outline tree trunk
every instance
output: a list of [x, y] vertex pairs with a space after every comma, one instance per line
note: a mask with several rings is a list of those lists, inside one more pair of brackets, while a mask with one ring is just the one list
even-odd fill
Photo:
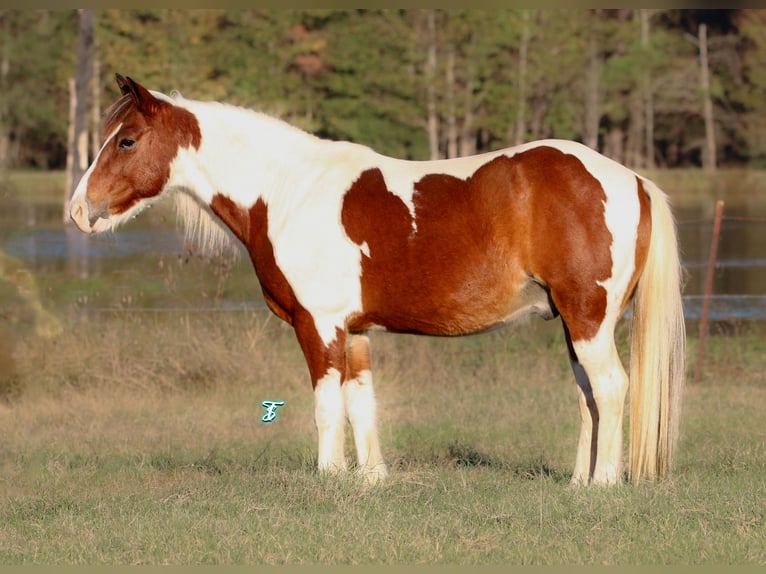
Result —
[[6, 94], [6, 90], [8, 86], [8, 78], [10, 71], [10, 53], [11, 49], [10, 42], [10, 15], [8, 11], [4, 11], [0, 13], [0, 20], [2, 23], [2, 48], [2, 53], [0, 56], [0, 170], [6, 169], [10, 162], [10, 135], [8, 99]]
[[619, 163], [625, 163], [624, 158], [624, 135], [623, 131], [620, 127], [615, 126], [605, 135], [604, 142], [604, 147], [603, 154]]
[[515, 126], [515, 133], [513, 142], [516, 146], [524, 142], [526, 131], [526, 92], [527, 70], [528, 52], [530, 37], [530, 10], [522, 10], [522, 32], [519, 50], [519, 61], [517, 77], [517, 112]]
[[67, 136], [67, 151], [65, 178], [65, 195], [62, 216], [65, 223], [69, 221], [68, 206], [69, 200], [75, 188], [75, 184], [73, 180], [75, 155], [74, 151], [76, 147], [75, 132], [75, 121], [77, 102], [75, 83], [74, 78], [68, 78], [69, 96], [69, 116]]
[[101, 99], [100, 70], [100, 59], [98, 58], [97, 47], [98, 47], [97, 38], [94, 37], [93, 79], [92, 84], [91, 121], [90, 131], [91, 135], [90, 142], [91, 157], [95, 158], [100, 148], [101, 142]]
[[710, 90], [709, 68], [707, 44], [707, 35], [706, 24], [699, 24], [699, 35], [698, 39], [699, 43], [700, 61], [700, 77], [703, 100], [703, 112], [705, 127], [705, 144], [703, 152], [703, 168], [707, 171], [712, 171], [716, 169], [716, 147], [712, 100]]
[[[653, 98], [651, 82], [651, 73], [648, 67], [644, 71], [642, 81], [643, 94], [644, 98], [645, 122], [645, 164], [647, 169], [654, 169], [655, 165], [654, 134], [654, 119]], [[641, 27], [641, 43], [644, 49], [648, 49], [650, 42], [650, 23], [649, 18], [650, 14], [648, 9], [640, 9]]]
[[585, 96], [585, 109], [584, 130], [583, 139], [585, 144], [595, 150], [598, 150], [598, 143], [600, 116], [600, 100], [599, 95], [602, 60], [597, 41], [594, 35], [591, 34], [588, 45], [588, 67], [586, 73]]
[[644, 110], [642, 93], [634, 92], [629, 96], [628, 104], [629, 122], [625, 156], [626, 165], [634, 169], [638, 169], [643, 166], [644, 154], [643, 137], [645, 132], [644, 127]]
[[529, 125], [529, 134], [532, 141], [540, 139], [549, 135], [543, 133], [543, 126], [545, 117], [548, 111], [549, 107], [544, 97], [534, 97], [531, 101], [531, 115]]
[[474, 108], [473, 89], [474, 91], [473, 67], [469, 65], [468, 73], [469, 77], [467, 84], [465, 94], [465, 105], [464, 120], [460, 131], [459, 148], [459, 156], [468, 156], [476, 153], [476, 147], [477, 135], [474, 129]]
[[447, 134], [446, 158], [452, 158], [457, 157], [458, 153], [458, 134], [455, 99], [455, 55], [454, 46], [450, 43], [447, 49], [446, 72], [447, 125]]
[[427, 85], [427, 126], [430, 154], [430, 160], [439, 159], [439, 121], [437, 113], [436, 92], [435, 83], [436, 79], [437, 57], [436, 16], [434, 10], [430, 10], [427, 14], [427, 36], [428, 40], [425, 73]]
[[67, 220], [66, 211], [66, 205], [87, 168], [88, 162], [88, 128], [89, 92], [93, 69], [95, 10], [79, 9], [78, 13], [79, 17], [77, 63], [76, 77], [74, 81], [74, 108], [68, 154], [71, 158], [67, 163], [71, 170], [67, 178], [68, 187], [65, 191], [65, 220]]

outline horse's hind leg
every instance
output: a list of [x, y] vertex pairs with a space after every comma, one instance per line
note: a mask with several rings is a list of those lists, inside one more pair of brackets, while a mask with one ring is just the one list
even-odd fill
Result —
[[372, 484], [387, 477], [387, 468], [382, 456], [379, 444], [376, 417], [376, 402], [374, 394], [370, 362], [369, 340], [366, 335], [350, 335], [346, 352], [346, 375], [343, 387], [345, 410], [352, 427], [360, 472]]
[[628, 379], [616, 349], [611, 325], [603, 324], [593, 339], [572, 341], [567, 330], [567, 337], [570, 353], [570, 359], [579, 389], [579, 401], [581, 416], [581, 430], [578, 443], [577, 456], [572, 482], [578, 484], [596, 483], [611, 484], [620, 481], [622, 476], [623, 422], [624, 401], [628, 386]]
[[571, 482], [576, 485], [587, 485], [593, 473], [596, 459], [596, 443], [595, 439], [598, 435], [598, 413], [593, 397], [592, 390], [588, 376], [575, 353], [569, 333], [564, 323], [564, 328], [569, 352], [570, 362], [578, 388], [578, 397], [581, 419], [581, 426], [577, 449], [576, 460]]

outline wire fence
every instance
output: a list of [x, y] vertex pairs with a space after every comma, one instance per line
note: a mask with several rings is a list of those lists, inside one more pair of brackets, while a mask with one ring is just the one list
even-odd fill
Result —
[[[76, 232], [74, 241], [70, 241], [69, 233], [66, 241], [50, 229], [18, 241], [11, 247], [10, 253], [22, 259], [53, 258], [64, 259], [81, 257], [85, 259], [118, 257], [133, 254], [150, 253], [162, 257], [185, 258], [194, 257], [196, 252], [193, 246], [184, 243], [180, 236], [170, 228], [164, 232], [147, 234], [139, 230], [122, 231], [119, 235], [87, 237]], [[693, 320], [700, 319], [705, 302], [709, 305], [709, 317], [714, 320], [766, 319], [766, 293], [754, 294], [714, 293], [710, 292], [683, 295], [688, 317]], [[268, 312], [268, 308], [263, 301], [213, 301], [209, 299], [197, 305], [169, 306], [120, 306], [88, 307], [79, 311], [96, 314], [128, 312], [135, 313], [218, 313], [246, 311]], [[758, 266], [766, 267], [766, 248], [762, 258], [704, 258], [681, 262], [688, 271], [708, 267], [708, 274], [722, 268]], [[766, 217], [742, 215], [727, 215], [722, 211], [718, 223], [719, 231], [713, 238], [714, 244], [718, 244], [721, 228], [725, 223], [766, 224]], [[716, 217], [705, 216], [677, 219], [677, 227], [708, 225], [716, 226]]]

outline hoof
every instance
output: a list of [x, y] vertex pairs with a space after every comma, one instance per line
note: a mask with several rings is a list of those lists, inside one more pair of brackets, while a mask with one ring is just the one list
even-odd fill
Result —
[[384, 482], [388, 477], [388, 473], [387, 466], [383, 463], [382, 463], [371, 468], [364, 467], [359, 469], [359, 473], [364, 479], [366, 486], [372, 486]]

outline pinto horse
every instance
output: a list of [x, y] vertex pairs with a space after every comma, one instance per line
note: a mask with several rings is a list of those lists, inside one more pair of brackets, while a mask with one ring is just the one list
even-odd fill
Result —
[[[560, 315], [579, 394], [581, 425], [572, 482], [610, 484], [623, 480], [623, 406], [630, 387], [629, 477], [634, 483], [667, 475], [676, 436], [684, 373], [685, 334], [680, 291], [680, 266], [675, 225], [666, 196], [655, 184], [579, 143], [556, 140], [539, 141], [480, 155], [441, 161], [406, 161], [383, 156], [360, 144], [323, 140], [263, 114], [225, 104], [188, 100], [176, 92], [167, 97], [117, 74], [121, 97], [105, 112], [105, 142], [72, 196], [69, 213], [79, 229], [90, 234], [115, 228], [163, 196], [175, 195], [188, 228], [200, 230], [212, 245], [232, 235], [246, 246], [269, 309], [293, 327], [307, 363], [313, 387], [319, 470], [335, 472], [345, 470], [344, 429], [347, 417], [353, 430], [359, 471], [371, 484], [388, 476], [379, 444], [367, 332], [374, 329], [431, 335], [460, 335], [480, 332], [531, 313], [550, 319]], [[614, 326], [633, 301], [629, 380], [614, 344]]]

